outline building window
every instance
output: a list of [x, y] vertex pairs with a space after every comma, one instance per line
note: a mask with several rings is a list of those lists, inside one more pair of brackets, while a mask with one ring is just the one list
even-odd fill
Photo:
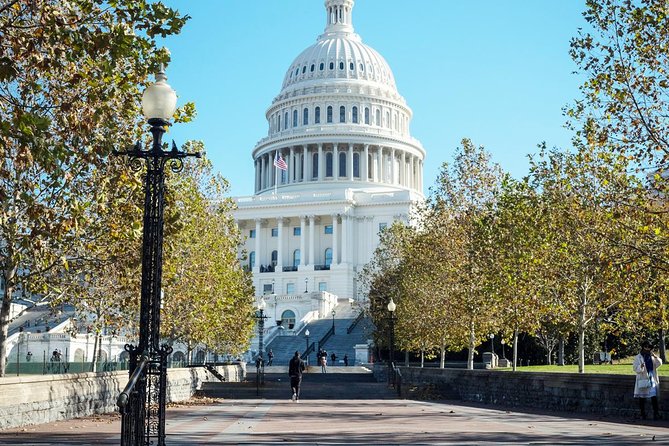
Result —
[[312, 156], [312, 178], [318, 178], [319, 172], [319, 170], [318, 153], [314, 153]]
[[295, 283], [290, 282], [286, 284], [286, 294], [295, 294]]
[[332, 70], [334, 69], [334, 62], [330, 62], [329, 65], [329, 69]]
[[327, 291], [327, 282], [319, 282], [318, 285], [318, 290], [323, 292], [326, 291]]
[[267, 283], [263, 284], [263, 294], [265, 295], [269, 294], [273, 294], [273, 285], [270, 283]]
[[339, 65], [339, 69], [342, 70], [344, 70], [344, 62], [342, 61], [340, 61]]
[[380, 232], [386, 229], [387, 227], [387, 223], [379, 223], [379, 232]]
[[353, 176], [359, 178], [360, 176], [360, 154], [358, 153], [354, 153], [353, 156]]
[[325, 225], [324, 228], [324, 233], [327, 234], [332, 234], [333, 232], [333, 225]]
[[278, 118], [278, 122], [277, 131], [280, 131], [281, 129], [281, 116], [279, 113]]
[[347, 159], [346, 152], [340, 152], [339, 155], [339, 173], [338, 173], [340, 177], [346, 177], [347, 167], [346, 163]]
[[340, 106], [340, 113], [339, 122], [341, 123], [345, 123], [346, 121], [346, 111], [345, 106]]
[[274, 250], [271, 254], [271, 263], [272, 267], [276, 267], [277, 266], [278, 258], [278, 251]]
[[249, 266], [252, 270], [255, 266], [255, 251], [251, 251], [249, 255]]
[[297, 268], [300, 264], [301, 257], [301, 253], [299, 249], [298, 249], [294, 251], [293, 256], [293, 267]]
[[322, 71], [324, 70], [324, 63], [321, 62], [319, 66], [319, 70]]
[[364, 71], [364, 66], [361, 62], [359, 65], [359, 67], [360, 71]]
[[312, 64], [310, 68], [310, 70], [312, 73], [315, 69], [315, 64]]
[[353, 108], [352, 106], [352, 122], [357, 124], [358, 122], [358, 109], [355, 105]]
[[293, 110], [293, 122], [292, 126], [295, 127], [297, 126], [298, 122], [298, 114], [297, 110]]
[[355, 68], [355, 66], [353, 62], [350, 62], [350, 63], [349, 67], [352, 72]]
[[333, 156], [332, 152], [328, 152], [326, 155], [326, 169], [325, 176], [328, 177], [332, 177], [333, 175]]
[[327, 248], [325, 251], [324, 256], [325, 254], [325, 266], [328, 267], [332, 264], [332, 250], [331, 248]]
[[328, 106], [327, 109], [327, 123], [332, 123], [333, 121], [333, 110], [332, 106]]
[[368, 107], [365, 107], [364, 112], [364, 123], [368, 125], [370, 124], [370, 111]]
[[296, 236], [300, 236], [301, 234], [301, 227], [294, 227], [293, 230], [293, 235]]
[[278, 237], [278, 228], [272, 228], [271, 231], [271, 237]]
[[314, 120], [315, 124], [319, 124], [320, 122], [320, 107], [316, 107], [315, 110], [315, 116]]
[[295, 314], [292, 310], [287, 310], [283, 312], [281, 316], [281, 320], [282, 324], [281, 325], [289, 329], [293, 329], [295, 325]]
[[249, 232], [249, 238], [255, 238], [256, 236], [256, 231], [255, 229], [251, 229]]
[[304, 74], [306, 71], [306, 67], [307, 69], [306, 65], [305, 65], [302, 70], [302, 74]]
[[288, 128], [288, 120], [289, 122], [288, 112], [285, 112], [284, 115], [284, 130]]
[[303, 121], [302, 125], [308, 125], [308, 119], [309, 121], [308, 114], [308, 109], [306, 108], [304, 108], [303, 113]]

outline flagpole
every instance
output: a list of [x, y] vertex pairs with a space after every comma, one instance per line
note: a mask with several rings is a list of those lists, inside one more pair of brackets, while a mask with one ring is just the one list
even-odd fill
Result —
[[277, 187], [279, 178], [278, 173], [279, 175], [279, 169], [275, 162], [275, 176], [274, 193], [276, 196], [277, 192]]

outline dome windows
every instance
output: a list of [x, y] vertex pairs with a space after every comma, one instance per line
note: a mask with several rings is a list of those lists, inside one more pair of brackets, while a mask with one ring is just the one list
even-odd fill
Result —
[[319, 70], [322, 71], [324, 70], [324, 64], [322, 61], [319, 66]]
[[362, 72], [364, 72], [364, 66], [361, 62], [359, 65], [359, 70]]
[[351, 71], [354, 71], [355, 67], [355, 64], [352, 62], [350, 62], [349, 67]]
[[334, 68], [334, 62], [330, 62], [329, 67], [330, 70], [333, 70]]
[[285, 112], [284, 115], [284, 129], [285, 131], [288, 127], [288, 125], [289, 119], [288, 112]]
[[341, 61], [339, 63], [339, 68], [340, 70], [344, 70], [344, 63], [345, 62]]
[[327, 109], [327, 123], [332, 123], [333, 121], [333, 110], [332, 106], [328, 106]]
[[338, 158], [339, 160], [339, 169], [338, 176], [341, 177], [346, 177], [347, 167], [347, 156], [346, 152], [341, 151], [343, 152], [339, 152]]
[[346, 121], [346, 110], [345, 106], [340, 106], [340, 113], [339, 122], [341, 123], [345, 123]]
[[310, 68], [310, 72], [314, 72], [315, 68], [315, 64], [312, 64]]
[[320, 122], [320, 107], [317, 106], [315, 109], [314, 123], [317, 124], [321, 123]]
[[293, 127], [297, 127], [298, 121], [298, 112], [297, 110], [293, 110], [293, 121], [292, 125]]
[[355, 105], [353, 108], [352, 106], [352, 122], [356, 124], [358, 123], [358, 109]]
[[302, 124], [304, 125], [308, 125], [309, 120], [308, 115], [309, 117], [309, 113], [308, 108], [304, 108], [303, 113], [303, 120]]
[[302, 74], [304, 74], [306, 72], [307, 66], [305, 66], [307, 65], [303, 66], [302, 70]]
[[365, 107], [364, 112], [364, 123], [368, 125], [370, 124], [370, 109], [367, 107]]

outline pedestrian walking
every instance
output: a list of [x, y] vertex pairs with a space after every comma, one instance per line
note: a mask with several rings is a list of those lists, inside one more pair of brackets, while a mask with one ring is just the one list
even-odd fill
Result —
[[303, 371], [305, 370], [305, 366], [304, 362], [300, 357], [299, 351], [295, 351], [294, 357], [290, 360], [289, 365], [289, 374], [291, 385], [292, 393], [292, 401], [299, 402], [300, 390]]
[[336, 361], [337, 357], [335, 353], [333, 352], [330, 357], [332, 362], [333, 367], [334, 366], [336, 365]]
[[657, 370], [662, 364], [662, 360], [652, 352], [652, 346], [650, 342], [646, 341], [642, 343], [641, 351], [635, 358], [633, 362], [633, 369], [636, 374], [636, 378], [634, 392], [634, 397], [639, 399], [640, 415], [642, 419], [646, 419], [646, 399], [650, 398], [653, 411], [653, 420], [660, 419], [658, 399], [659, 379]]
[[344, 364], [344, 366], [348, 366], [349, 365], [348, 361], [348, 357], [346, 353], [343, 358]]
[[272, 349], [270, 349], [268, 353], [268, 366], [272, 366], [273, 360], [274, 355]]
[[319, 359], [321, 367], [321, 372], [323, 373], [327, 373], [327, 352], [324, 350], [323, 350]]

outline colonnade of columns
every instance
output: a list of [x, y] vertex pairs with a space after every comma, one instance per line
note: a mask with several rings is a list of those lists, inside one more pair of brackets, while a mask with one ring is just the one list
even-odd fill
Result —
[[[358, 181], [398, 185], [422, 191], [423, 159], [398, 148], [366, 144], [360, 145], [345, 143], [335, 143], [333, 144], [301, 145], [273, 150], [258, 157], [255, 161], [255, 191], [257, 192], [281, 185], [314, 181], [319, 182], [325, 179], [336, 181]], [[288, 167], [285, 171], [274, 167], [280, 153]]]

